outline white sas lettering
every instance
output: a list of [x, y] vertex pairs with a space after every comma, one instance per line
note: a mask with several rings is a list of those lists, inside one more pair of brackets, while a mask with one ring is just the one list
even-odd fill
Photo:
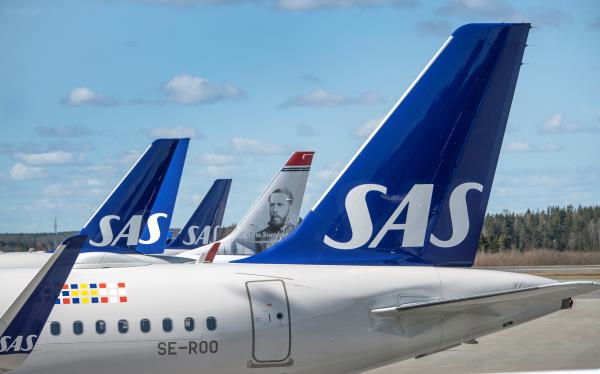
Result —
[[431, 234], [430, 240], [432, 244], [438, 247], [445, 248], [453, 247], [461, 243], [466, 237], [469, 231], [470, 223], [467, 206], [466, 196], [467, 192], [473, 189], [483, 193], [483, 188], [482, 184], [470, 182], [471, 183], [463, 183], [455, 188], [450, 197], [449, 204], [451, 219], [451, 225], [453, 229], [451, 238], [447, 240], [440, 240], [433, 234]]
[[90, 239], [89, 242], [92, 246], [103, 247], [108, 245], [112, 242], [113, 234], [111, 224], [111, 220], [120, 220], [120, 217], [115, 215], [107, 215], [101, 219], [99, 224], [102, 238], [102, 242], [96, 242]]
[[[415, 184], [405, 196], [368, 246], [370, 248], [377, 248], [387, 233], [396, 230], [403, 230], [402, 247], [423, 247], [425, 243], [425, 237], [433, 192], [433, 184]], [[337, 249], [355, 249], [363, 246], [369, 242], [373, 234], [373, 224], [365, 197], [369, 192], [376, 191], [386, 195], [387, 187], [376, 184], [363, 184], [355, 187], [348, 192], [345, 201], [345, 206], [351, 230], [352, 236], [347, 242], [339, 242], [326, 235], [324, 239], [324, 244]], [[430, 242], [437, 247], [446, 248], [453, 247], [463, 242], [468, 234], [470, 225], [466, 197], [469, 190], [483, 191], [483, 187], [480, 183], [468, 182], [459, 185], [452, 192], [449, 199], [450, 216], [452, 228], [452, 236], [446, 240], [441, 240], [431, 233]], [[404, 223], [395, 223], [399, 216], [406, 210], [406, 219]]]
[[158, 241], [160, 237], [160, 228], [158, 224], [159, 218], [166, 218], [169, 216], [164, 213], [154, 213], [148, 218], [147, 225], [150, 237], [146, 240], [140, 239], [143, 215], [133, 215], [120, 231], [115, 238], [114, 235], [111, 224], [112, 221], [119, 221], [121, 217], [114, 215], [108, 215], [102, 218], [99, 223], [102, 240], [99, 242], [89, 239], [89, 243], [94, 246], [98, 247], [102, 247], [110, 245], [114, 246], [123, 238], [127, 238], [127, 246], [134, 246], [138, 244], [152, 244]]
[[[433, 184], [416, 184], [411, 189], [394, 212], [388, 219], [382, 228], [370, 244], [368, 248], [376, 248], [388, 231], [393, 230], [404, 230], [402, 247], [423, 247], [425, 234], [431, 201], [433, 188]], [[398, 224], [394, 223], [398, 217], [408, 205], [406, 222], [402, 224]]]
[[16, 336], [13, 341], [11, 336], [2, 336], [0, 339], [0, 353], [9, 352], [9, 351], [16, 352], [28, 352], [32, 350], [35, 344], [36, 338], [37, 340], [37, 335], [30, 335], [25, 338], [25, 345], [23, 348], [23, 344], [24, 336]]
[[210, 239], [211, 227], [206, 225], [202, 231], [201, 231], [199, 236], [196, 236], [196, 232], [200, 230], [200, 226], [190, 226], [188, 229], [188, 241], [183, 240], [183, 244], [190, 245], [194, 245], [198, 244], [202, 239], [203, 245], [208, 244]]
[[362, 246], [370, 240], [373, 231], [373, 227], [366, 200], [366, 194], [372, 191], [377, 191], [383, 194], [387, 193], [387, 188], [377, 184], [364, 184], [353, 188], [347, 195], [345, 201], [345, 205], [352, 233], [351, 239], [346, 242], [338, 242], [325, 235], [324, 242], [327, 245], [337, 249], [354, 249]]
[[155, 213], [148, 218], [147, 225], [150, 234], [150, 238], [148, 240], [144, 240], [140, 239], [139, 242], [141, 244], [152, 244], [158, 241], [160, 237], [160, 228], [158, 224], [158, 218], [166, 218], [169, 216], [164, 213]]

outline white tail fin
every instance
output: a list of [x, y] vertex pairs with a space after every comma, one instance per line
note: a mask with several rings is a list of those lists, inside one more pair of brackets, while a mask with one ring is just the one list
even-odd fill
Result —
[[298, 225], [300, 209], [304, 195], [309, 172], [314, 152], [295, 152], [252, 206], [233, 232], [222, 240], [218, 254], [250, 255], [266, 249], [283, 238]]

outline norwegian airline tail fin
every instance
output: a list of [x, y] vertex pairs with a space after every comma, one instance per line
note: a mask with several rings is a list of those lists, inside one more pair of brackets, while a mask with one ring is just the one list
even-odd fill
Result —
[[204, 198], [176, 238], [171, 242], [167, 248], [169, 250], [188, 250], [196, 248], [199, 246], [209, 244], [216, 241], [217, 233], [222, 224], [225, 209], [232, 181], [231, 179], [216, 179], [212, 186]]
[[528, 33], [530, 24], [468, 24], [457, 29], [441, 48], [305, 218], [299, 228], [284, 240], [268, 250], [237, 262], [376, 265], [413, 264], [449, 266], [472, 266], [475, 255]]
[[314, 152], [295, 152], [252, 206], [233, 232], [221, 240], [218, 254], [247, 255], [257, 253], [269, 247], [291, 232], [298, 224], [300, 211]]
[[164, 249], [187, 150], [189, 139], [158, 139], [153, 142], [101, 206], [84, 226], [80, 233], [90, 237], [83, 251], [131, 252], [138, 251], [144, 253], [162, 253]]

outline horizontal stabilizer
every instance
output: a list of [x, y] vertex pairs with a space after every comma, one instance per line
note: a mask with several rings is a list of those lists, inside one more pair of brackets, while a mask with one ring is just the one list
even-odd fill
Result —
[[464, 312], [469, 309], [489, 306], [494, 304], [503, 303], [518, 303], [526, 298], [529, 303], [534, 299], [541, 301], [550, 301], [555, 300], [560, 304], [561, 300], [567, 299], [582, 294], [598, 290], [600, 289], [600, 284], [595, 282], [574, 281], [574, 282], [557, 283], [544, 285], [539, 286], [485, 294], [462, 298], [416, 303], [411, 303], [388, 307], [372, 309], [371, 314], [381, 317], [400, 317], [405, 313], [412, 311], [416, 311], [419, 313], [453, 313]]

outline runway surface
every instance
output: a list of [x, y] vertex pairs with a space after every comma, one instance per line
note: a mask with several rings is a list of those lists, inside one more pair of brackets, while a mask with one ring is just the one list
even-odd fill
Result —
[[[472, 345], [463, 345], [443, 352], [417, 359], [411, 359], [365, 372], [369, 374], [413, 373], [425, 374], [484, 373], [497, 373], [521, 371], [557, 370], [574, 369], [600, 369], [600, 291], [576, 297], [573, 309], [563, 310], [519, 326], [477, 339], [480, 344]], [[589, 280], [600, 282], [600, 266], [562, 266], [558, 267], [498, 268], [494, 270], [521, 272], [544, 276], [562, 281], [569, 280]]]

